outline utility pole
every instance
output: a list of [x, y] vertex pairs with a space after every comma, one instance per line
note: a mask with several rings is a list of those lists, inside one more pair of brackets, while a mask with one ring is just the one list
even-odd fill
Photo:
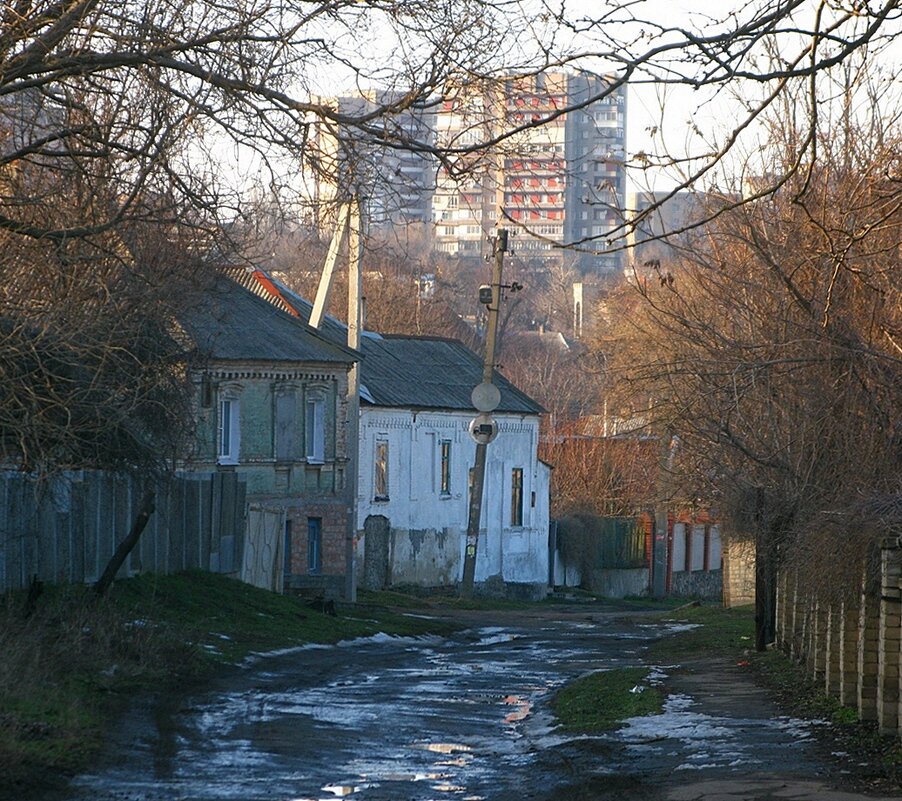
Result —
[[[350, 603], [356, 603], [356, 539], [359, 448], [359, 432], [360, 382], [359, 363], [354, 362], [349, 372], [348, 401], [349, 426], [347, 443], [350, 470], [346, 471], [347, 492], [350, 499], [350, 519], [346, 537], [345, 574], [345, 599]], [[347, 345], [356, 351], [360, 346], [362, 323], [362, 292], [361, 269], [362, 245], [362, 218], [359, 194], [351, 199], [348, 221], [348, 310]]]
[[[359, 194], [355, 195], [338, 208], [335, 231], [328, 250], [309, 323], [314, 328], [320, 328], [328, 307], [339, 251], [344, 237], [348, 237], [348, 306], [347, 345], [355, 350], [359, 350], [362, 325], [362, 292], [361, 275], [362, 239], [362, 218]], [[348, 376], [348, 403], [347, 468], [345, 474], [346, 492], [349, 504], [349, 519], [345, 539], [345, 600], [350, 603], [356, 603], [356, 541], [358, 466], [359, 460], [359, 363], [353, 363]]]
[[[481, 437], [474, 435], [477, 441], [473, 478], [469, 501], [467, 531], [463, 575], [460, 587], [460, 598], [472, 598], [474, 586], [477, 549], [482, 506], [488, 442], [494, 435]], [[504, 257], [508, 244], [508, 230], [499, 228], [493, 244], [494, 252], [494, 263], [491, 290], [491, 301], [488, 307], [488, 318], [482, 382], [480, 386], [489, 385], [493, 386], [493, 377], [499, 313], [502, 289], [502, 280]]]

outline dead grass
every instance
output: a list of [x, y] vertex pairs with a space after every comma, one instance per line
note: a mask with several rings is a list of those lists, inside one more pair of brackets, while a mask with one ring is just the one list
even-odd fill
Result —
[[22, 596], [9, 594], [0, 606], [0, 699], [0, 797], [5, 789], [20, 791], [36, 782], [52, 782], [52, 777], [76, 770], [100, 746], [106, 714], [133, 688], [151, 683], [168, 681], [170, 663], [187, 667], [199, 664], [192, 647], [165, 630], [131, 620], [116, 604], [99, 602], [84, 588], [49, 589], [31, 616], [25, 617]]

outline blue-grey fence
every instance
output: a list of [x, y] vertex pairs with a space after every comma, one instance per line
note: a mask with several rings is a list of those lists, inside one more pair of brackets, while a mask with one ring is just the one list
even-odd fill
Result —
[[[33, 575], [50, 584], [96, 582], [119, 543], [129, 531], [149, 482], [127, 476], [99, 471], [71, 471], [40, 482], [21, 472], [1, 471], [0, 476], [0, 592], [27, 586]], [[119, 577], [141, 572], [171, 573], [194, 568], [235, 575], [239, 571], [245, 531], [246, 485], [232, 472], [181, 475], [152, 483], [156, 493], [156, 507], [137, 545], [119, 572]]]

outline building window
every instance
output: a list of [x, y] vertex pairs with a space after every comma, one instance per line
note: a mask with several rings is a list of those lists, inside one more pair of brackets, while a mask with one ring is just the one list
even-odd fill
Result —
[[442, 495], [450, 495], [451, 491], [451, 440], [442, 440], [440, 444], [440, 491]]
[[320, 574], [322, 567], [322, 518], [307, 518], [307, 572], [311, 574]]
[[239, 441], [240, 437], [239, 420], [239, 402], [237, 398], [222, 398], [219, 403], [219, 411], [217, 443], [217, 455], [219, 464], [237, 464], [239, 457]]
[[294, 392], [288, 391], [280, 391], [275, 395], [274, 434], [274, 450], [277, 461], [288, 461], [296, 458], [296, 422], [297, 418], [296, 399]]
[[374, 463], [375, 467], [374, 484], [374, 500], [389, 500], [389, 444], [387, 440], [377, 440], [375, 444], [375, 456]]
[[306, 441], [306, 458], [309, 463], [323, 463], [325, 459], [325, 404], [322, 398], [311, 398], [306, 401], [305, 429]]
[[523, 468], [514, 468], [512, 471], [511, 494], [511, 527], [518, 527], [523, 525]]

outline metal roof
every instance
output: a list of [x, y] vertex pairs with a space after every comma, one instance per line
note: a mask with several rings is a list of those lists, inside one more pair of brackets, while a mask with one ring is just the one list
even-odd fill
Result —
[[[438, 337], [397, 335], [384, 335], [362, 330], [360, 348], [363, 358], [360, 363], [361, 379], [361, 402], [372, 405], [403, 408], [475, 411], [470, 396], [474, 387], [482, 381], [483, 360], [458, 340]], [[280, 308], [292, 309], [305, 323], [311, 316], [313, 304], [261, 270], [243, 272], [238, 281]], [[495, 371], [493, 380], [502, 393], [498, 412], [536, 414], [546, 411], [541, 406]], [[347, 328], [340, 320], [325, 314], [322, 325], [322, 336], [336, 342], [346, 342]], [[276, 290], [276, 295], [260, 283], [260, 276]]]
[[[462, 343], [454, 339], [392, 335], [384, 335], [380, 338], [363, 338], [360, 344], [364, 357], [361, 365], [362, 382], [368, 391], [370, 404], [379, 406], [421, 409], [462, 410], [475, 412], [470, 396], [474, 387], [482, 381], [483, 361]], [[496, 371], [493, 381], [501, 391], [501, 401], [497, 411], [507, 413], [538, 414], [545, 410]]]
[[245, 289], [226, 276], [219, 275], [213, 284], [179, 320], [184, 333], [203, 358], [226, 361], [302, 362], [351, 364], [359, 360], [359, 354], [352, 349], [332, 341], [296, 318], [279, 309], [266, 300]]

